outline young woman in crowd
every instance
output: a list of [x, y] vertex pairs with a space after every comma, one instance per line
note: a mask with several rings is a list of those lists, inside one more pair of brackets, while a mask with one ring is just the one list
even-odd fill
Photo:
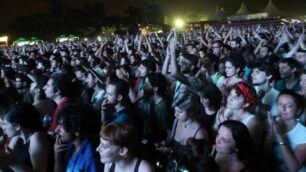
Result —
[[138, 153], [139, 149], [140, 141], [138, 137], [136, 129], [129, 123], [109, 123], [101, 129], [100, 136], [100, 143], [97, 149], [100, 155], [100, 161], [105, 164], [104, 167], [104, 172], [114, 172], [118, 171], [135, 172], [150, 172], [154, 171], [153, 166], [148, 162], [140, 157]]
[[174, 103], [173, 101], [173, 105], [175, 112], [175, 119], [173, 123], [173, 127], [170, 136], [166, 142], [166, 146], [168, 146], [172, 149], [174, 149], [182, 145], [186, 145], [186, 141], [190, 138], [201, 139], [208, 139], [208, 136], [206, 128], [201, 124], [198, 118], [199, 118], [199, 109], [200, 103], [197, 97], [194, 95], [190, 93], [185, 93], [181, 95], [180, 95]]
[[246, 126], [242, 123], [238, 121], [231, 120], [227, 120], [220, 124], [218, 129], [218, 133], [216, 138], [214, 147], [212, 153], [212, 155], [219, 167], [221, 172], [232, 172], [251, 171], [255, 170], [254, 167], [254, 162], [251, 157], [255, 155], [252, 148], [252, 139], [248, 130]]
[[245, 63], [243, 58], [238, 54], [234, 54], [230, 56], [225, 58], [225, 73], [226, 77], [223, 83], [219, 88], [225, 96], [226, 95], [228, 94], [228, 89], [233, 86], [237, 83], [241, 81], [243, 81], [242, 76], [244, 72]]
[[222, 101], [222, 94], [220, 90], [219, 90], [217, 86], [210, 82], [207, 82], [203, 87], [199, 89], [198, 93], [200, 97], [201, 106], [200, 107], [200, 114], [199, 118], [208, 131], [210, 141], [214, 140], [213, 138], [214, 134], [213, 130], [213, 126], [216, 116], [217, 113], [220, 108]]
[[253, 145], [256, 150], [260, 148], [262, 143], [263, 133], [262, 126], [260, 122], [256, 117], [256, 116], [252, 114], [253, 109], [256, 107], [257, 99], [257, 97], [255, 89], [251, 86], [243, 82], [239, 82], [233, 86], [226, 100], [226, 107], [223, 107], [218, 111], [214, 126], [215, 130], [217, 128], [219, 124], [226, 120], [230, 120], [228, 119], [239, 121], [243, 123], [248, 128], [251, 135], [253, 139]]
[[277, 100], [278, 118], [274, 119], [270, 113], [269, 117], [269, 121], [270, 129], [267, 136], [266, 142], [266, 146], [267, 150], [265, 151], [267, 154], [272, 153], [273, 157], [272, 163], [273, 170], [282, 172], [289, 171], [297, 171], [299, 172], [306, 171], [306, 127], [297, 121], [297, 115], [300, 114], [303, 109], [303, 102], [302, 97], [293, 91], [285, 89], [279, 95]]

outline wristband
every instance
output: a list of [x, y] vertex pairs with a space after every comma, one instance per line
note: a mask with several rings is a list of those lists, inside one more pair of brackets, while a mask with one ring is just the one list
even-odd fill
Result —
[[278, 142], [279, 145], [287, 145], [286, 142]]

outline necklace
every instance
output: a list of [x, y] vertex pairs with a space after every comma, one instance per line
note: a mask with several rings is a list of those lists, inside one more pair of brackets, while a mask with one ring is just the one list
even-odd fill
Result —
[[188, 128], [186, 127], [190, 128], [188, 127], [191, 126], [192, 122], [187, 123], [186, 121], [184, 124], [184, 128]]

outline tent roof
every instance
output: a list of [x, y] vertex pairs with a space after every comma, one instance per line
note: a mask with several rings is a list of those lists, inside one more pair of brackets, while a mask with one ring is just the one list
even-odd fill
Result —
[[269, 2], [265, 8], [264, 8], [263, 12], [267, 12], [269, 16], [270, 17], [274, 17], [283, 15], [283, 12], [276, 7], [272, 1], [273, 0], [269, 0]]
[[236, 15], [245, 15], [250, 13], [250, 12], [244, 3], [242, 3], [240, 7], [235, 14]]
[[221, 6], [221, 8], [218, 6], [217, 6], [214, 14], [212, 15], [211, 20], [217, 20], [215, 21], [222, 20], [226, 19], [226, 17], [224, 13], [224, 10]]

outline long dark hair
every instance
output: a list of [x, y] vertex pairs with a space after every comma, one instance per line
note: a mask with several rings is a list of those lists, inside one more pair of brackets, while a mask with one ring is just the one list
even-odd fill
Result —
[[237, 152], [238, 159], [244, 164], [247, 169], [252, 168], [250, 169], [254, 168], [253, 162], [252, 159], [253, 159], [252, 156], [254, 156], [254, 153], [252, 145], [253, 145], [251, 136], [248, 129], [244, 124], [239, 121], [231, 120], [227, 120], [225, 121], [219, 125], [219, 129], [222, 125], [223, 126], [230, 130], [232, 134], [232, 136], [236, 144]]

